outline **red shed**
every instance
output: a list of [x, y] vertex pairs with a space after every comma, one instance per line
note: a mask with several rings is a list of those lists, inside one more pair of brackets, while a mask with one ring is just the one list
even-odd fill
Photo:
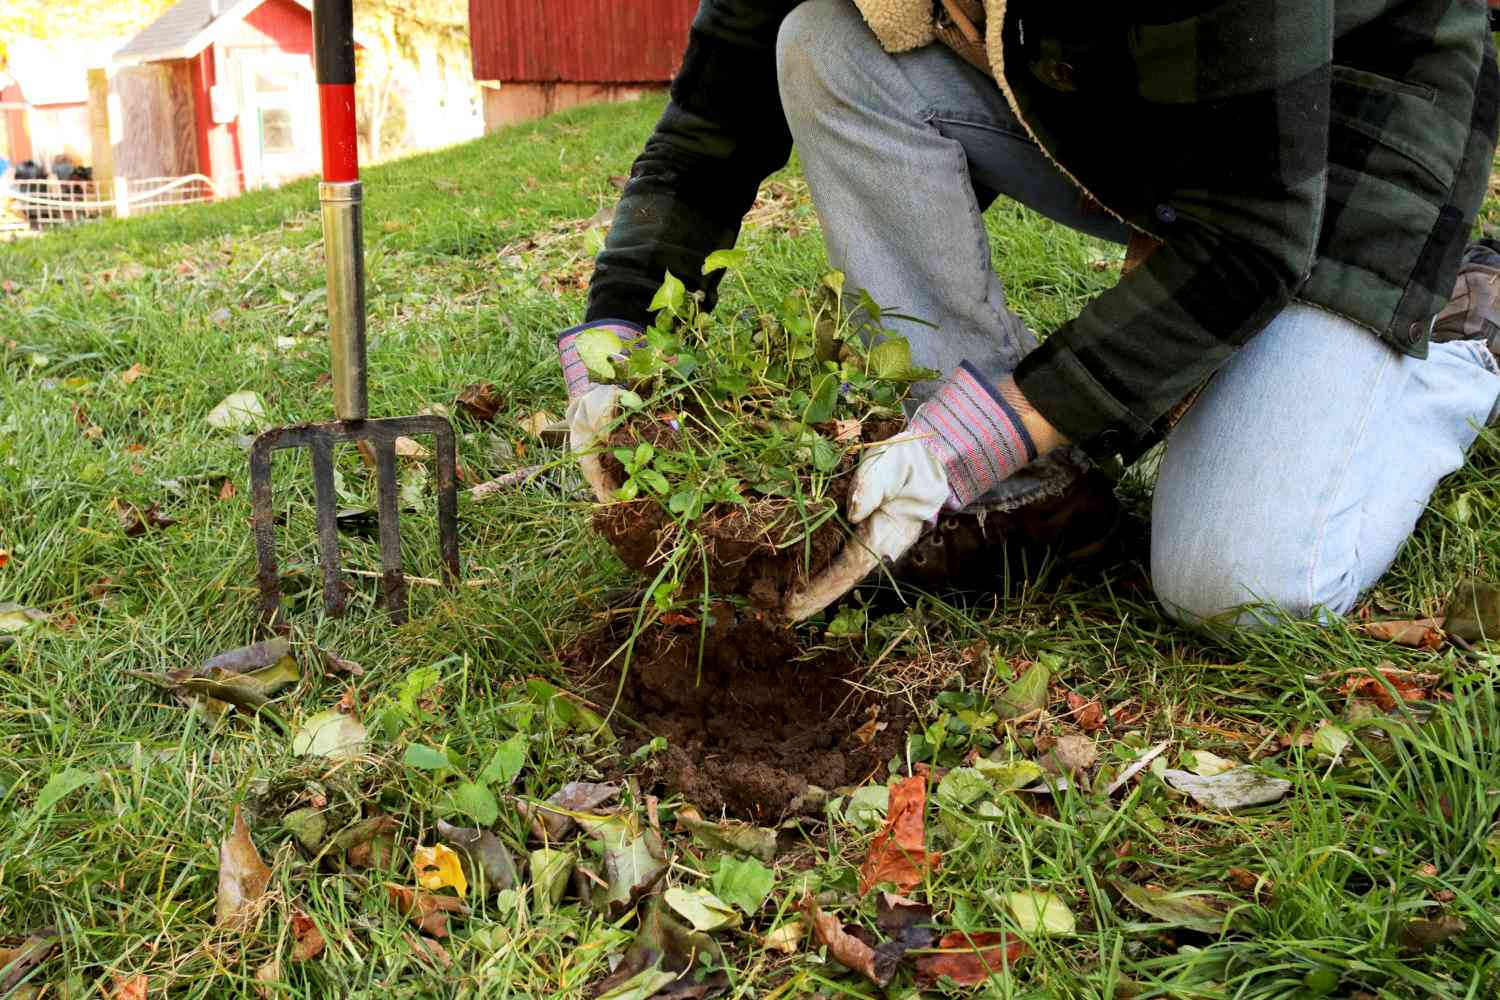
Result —
[[487, 130], [582, 103], [626, 99], [667, 85], [674, 76], [685, 47], [698, 0], [568, 0], [469, 0], [470, 36], [474, 76], [485, 88], [485, 122]]
[[[195, 160], [196, 171], [212, 178], [222, 194], [279, 183], [283, 179], [313, 173], [317, 170], [319, 141], [312, 59], [311, 6], [303, 0], [180, 0], [113, 56], [117, 66], [154, 65], [163, 73], [162, 99], [190, 115], [193, 144], [183, 152]], [[131, 111], [126, 108], [125, 130], [131, 129]]]

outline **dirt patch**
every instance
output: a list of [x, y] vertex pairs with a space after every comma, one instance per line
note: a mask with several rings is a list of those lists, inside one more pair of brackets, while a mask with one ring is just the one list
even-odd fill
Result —
[[[852, 655], [835, 650], [802, 651], [793, 632], [770, 623], [764, 615], [721, 605], [715, 608], [701, 643], [703, 662], [699, 665], [700, 627], [680, 617], [677, 624], [656, 624], [637, 638], [618, 710], [642, 726], [626, 740], [628, 751], [659, 735], [667, 739], [669, 749], [653, 758], [641, 780], [661, 791], [680, 794], [710, 816], [722, 810], [763, 823], [794, 814], [820, 815], [824, 792], [884, 775], [888, 760], [900, 753], [910, 716], [901, 701], [883, 699], [848, 682], [860, 682], [866, 666]], [[606, 706], [614, 700], [618, 668], [595, 669], [618, 649], [626, 636], [617, 628], [582, 638], [566, 657], [589, 697]]]

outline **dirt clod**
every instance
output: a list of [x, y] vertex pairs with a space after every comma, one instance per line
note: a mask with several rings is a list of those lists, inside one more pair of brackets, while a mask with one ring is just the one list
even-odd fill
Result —
[[[795, 634], [755, 612], [721, 605], [714, 608], [701, 643], [703, 661], [699, 667], [700, 627], [694, 622], [652, 625], [636, 639], [618, 710], [644, 728], [631, 741], [636, 747], [658, 734], [668, 741], [668, 749], [653, 758], [643, 779], [670, 793], [679, 793], [709, 816], [724, 810], [762, 823], [793, 814], [819, 815], [822, 803], [813, 786], [826, 791], [884, 776], [887, 762], [898, 754], [908, 723], [907, 709], [894, 699], [881, 705], [880, 718], [889, 724], [866, 742], [859, 733], [878, 697], [849, 683], [862, 677], [864, 665], [845, 652], [823, 649], [804, 653]], [[586, 636], [569, 651], [569, 667], [581, 675], [588, 694], [600, 704], [611, 704], [619, 678], [616, 668], [593, 670], [618, 648], [626, 637], [617, 630]]]

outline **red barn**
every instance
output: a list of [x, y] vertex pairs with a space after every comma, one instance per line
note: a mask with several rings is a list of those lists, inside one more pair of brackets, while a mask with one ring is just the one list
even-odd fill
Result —
[[698, 0], [469, 0], [470, 36], [474, 76], [485, 88], [485, 124], [487, 129], [535, 117], [581, 103], [618, 100], [663, 87], [673, 78], [685, 48]]
[[[311, 5], [303, 0], [180, 0], [114, 55], [115, 66], [151, 66], [160, 74], [159, 101], [191, 131], [191, 141], [182, 141], [177, 156], [180, 172], [211, 176], [223, 196], [317, 171], [319, 141], [312, 53]], [[129, 133], [133, 118], [149, 116], [149, 107], [134, 111], [127, 105], [124, 126]]]

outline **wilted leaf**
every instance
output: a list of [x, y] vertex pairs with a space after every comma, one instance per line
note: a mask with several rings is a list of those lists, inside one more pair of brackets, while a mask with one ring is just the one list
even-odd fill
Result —
[[943, 801], [962, 807], [966, 807], [994, 792], [994, 786], [978, 769], [970, 767], [957, 767], [948, 771], [941, 779], [936, 790], [936, 796]]
[[1338, 758], [1351, 742], [1351, 738], [1343, 728], [1331, 723], [1325, 723], [1319, 727], [1313, 735], [1311, 745], [1316, 752], [1331, 758]]
[[1190, 769], [1196, 774], [1203, 777], [1213, 777], [1224, 773], [1237, 766], [1237, 762], [1216, 755], [1207, 751], [1189, 751], [1193, 761]]
[[489, 422], [495, 417], [502, 405], [502, 400], [498, 391], [492, 382], [484, 381], [466, 386], [455, 400], [456, 405], [471, 417], [480, 422]]
[[146, 372], [138, 361], [119, 375], [120, 381], [127, 386], [132, 384], [142, 376]]
[[606, 898], [612, 913], [617, 914], [627, 909], [654, 886], [667, 870], [665, 852], [659, 835], [652, 829], [642, 830], [635, 813], [623, 813], [583, 821], [588, 832], [600, 839], [603, 849], [603, 874], [608, 885]]
[[1236, 809], [1275, 802], [1285, 796], [1292, 786], [1289, 781], [1269, 776], [1255, 768], [1242, 766], [1210, 776], [1200, 776], [1187, 771], [1167, 769], [1161, 776], [1172, 787], [1187, 794], [1200, 804], [1211, 809], [1228, 812]]
[[1044, 770], [1053, 774], [1077, 775], [1093, 766], [1098, 756], [1097, 746], [1091, 738], [1080, 734], [1065, 734], [1059, 738], [1053, 748], [1042, 759], [1041, 763]]
[[834, 440], [841, 443], [858, 441], [862, 434], [862, 422], [857, 419], [839, 419], [835, 422], [835, 429]]
[[1206, 933], [1217, 934], [1223, 929], [1226, 915], [1212, 905], [1199, 894], [1188, 892], [1172, 892], [1149, 886], [1141, 886], [1121, 880], [1110, 880], [1112, 884], [1128, 902], [1162, 923], [1186, 927]]
[[0, 949], [0, 996], [6, 996], [37, 966], [48, 959], [61, 942], [61, 937], [55, 928], [48, 927], [30, 934], [16, 949]]
[[920, 883], [927, 872], [939, 862], [941, 854], [926, 852], [925, 830], [926, 776], [916, 775], [903, 780], [892, 788], [886, 823], [872, 842], [868, 856], [860, 871], [860, 894], [867, 894], [875, 884], [889, 882], [904, 891]]
[[846, 968], [859, 972], [882, 988], [892, 980], [900, 959], [880, 956], [872, 946], [845, 931], [838, 918], [821, 910], [812, 896], [806, 896], [798, 906], [811, 922], [816, 939], [828, 949], [830, 956]]
[[453, 887], [459, 896], [466, 895], [468, 886], [459, 857], [455, 851], [445, 845], [440, 844], [433, 846], [417, 846], [413, 852], [413, 866], [419, 886], [434, 892], [446, 887]]
[[1426, 618], [1414, 620], [1368, 622], [1363, 627], [1364, 632], [1373, 638], [1411, 647], [1434, 650], [1442, 646], [1444, 620], [1440, 618]]
[[306, 961], [315, 958], [323, 952], [326, 944], [322, 934], [313, 920], [300, 910], [294, 910], [291, 923], [294, 942], [290, 956], [293, 961]]
[[119, 521], [125, 537], [138, 537], [153, 529], [163, 529], [176, 523], [178, 519], [161, 514], [159, 504], [153, 503], [143, 509], [129, 503], [122, 503], [118, 510]]
[[657, 995], [660, 990], [676, 981], [679, 976], [675, 973], [653, 966], [640, 971], [624, 981], [598, 994], [596, 1000], [644, 1000]]
[[574, 866], [574, 856], [569, 852], [543, 848], [531, 852], [529, 859], [529, 869], [532, 882], [533, 905], [539, 911], [548, 910], [561, 901]]
[[944, 952], [922, 955], [916, 962], [916, 981], [919, 988], [928, 989], [945, 977], [960, 985], [972, 986], [984, 984], [992, 976], [1001, 974], [1030, 951], [1025, 942], [998, 932], [968, 933], [959, 931], [945, 934], [937, 944]]
[[436, 822], [437, 833], [445, 842], [457, 850], [466, 867], [469, 880], [475, 884], [481, 897], [512, 887], [516, 884], [518, 876], [513, 857], [495, 834], [488, 830], [454, 826], [442, 820]]
[[1078, 694], [1070, 691], [1066, 697], [1075, 724], [1085, 732], [1094, 732], [1102, 728], [1104, 724], [1104, 716], [1102, 707], [1097, 700], [1089, 700]]
[[1050, 935], [1063, 935], [1072, 934], [1076, 927], [1076, 920], [1065, 902], [1054, 893], [1030, 890], [1005, 894], [1004, 898], [1007, 907], [1018, 928], [1025, 933], [1039, 932]]
[[337, 760], [351, 759], [359, 755], [367, 738], [366, 730], [359, 720], [336, 709], [330, 709], [309, 717], [293, 735], [292, 752], [299, 756], [319, 756]]
[[[693, 930], [676, 919], [658, 897], [652, 897], [642, 906], [639, 930], [619, 966], [596, 988], [601, 992], [617, 989], [646, 969], [658, 968], [675, 974], [676, 978], [657, 992], [658, 1000], [698, 998], [719, 993], [728, 982], [722, 968], [724, 962], [722, 949], [713, 937]], [[720, 969], [712, 973], [704, 969]]]
[[310, 853], [315, 853], [322, 844], [327, 832], [328, 821], [324, 810], [313, 807], [303, 807], [286, 814], [282, 819], [282, 827], [292, 833], [300, 845]]
[[430, 458], [431, 452], [427, 448], [412, 438], [404, 436], [398, 436], [393, 443], [394, 452], [398, 457], [416, 460], [424, 460]]
[[214, 428], [237, 430], [256, 430], [266, 424], [266, 411], [264, 402], [256, 392], [249, 390], [243, 390], [229, 395], [210, 411], [206, 418], [207, 423]]
[[361, 677], [365, 671], [359, 663], [340, 657], [330, 651], [322, 650], [322, 655], [325, 668], [331, 672], [339, 672]]
[[449, 953], [439, 942], [422, 936], [409, 933], [405, 936], [416, 956], [434, 967], [445, 969], [452, 967], [452, 959]]
[[743, 859], [726, 855], [721, 857], [711, 880], [714, 893], [728, 903], [737, 907], [748, 915], [755, 915], [774, 887], [774, 873], [756, 860], [747, 858]]
[[777, 837], [775, 830], [732, 820], [725, 820], [717, 823], [704, 820], [696, 809], [690, 806], [684, 806], [677, 811], [676, 818], [679, 827], [690, 832], [696, 841], [710, 849], [745, 853], [769, 863], [775, 857]]
[[1001, 762], [980, 758], [975, 762], [974, 767], [997, 792], [1007, 792], [1022, 788], [1036, 781], [1043, 773], [1042, 769], [1036, 762], [1025, 760], [1016, 760]]
[[690, 889], [678, 886], [667, 889], [663, 894], [663, 901], [687, 921], [697, 931], [709, 932], [739, 925], [741, 915], [725, 902], [706, 890], [701, 889]]
[[876, 911], [877, 927], [889, 938], [875, 947], [878, 959], [899, 961], [908, 950], [930, 948], [937, 936], [932, 924], [933, 909], [931, 905], [917, 902], [894, 893], [884, 892], [877, 899]]
[[245, 926], [253, 912], [255, 902], [264, 895], [272, 873], [262, 860], [249, 835], [248, 827], [243, 818], [240, 807], [235, 805], [231, 828], [220, 845], [216, 921], [219, 925], [238, 929]]
[[1477, 580], [1466, 580], [1457, 587], [1445, 610], [1444, 628], [1449, 634], [1470, 642], [1476, 642], [1500, 638], [1500, 587], [1493, 583]]
[[234, 649], [218, 654], [203, 663], [204, 673], [220, 670], [229, 673], [247, 673], [277, 664], [282, 659], [291, 656], [290, 642], [285, 638], [277, 638]]
[[527, 808], [522, 811], [533, 818], [533, 830], [540, 839], [555, 841], [562, 839], [576, 825], [574, 818], [566, 813], [582, 813], [596, 808], [618, 795], [620, 787], [617, 783], [569, 782], [549, 798], [545, 804]]
[[1430, 690], [1441, 679], [1438, 675], [1417, 672], [1394, 667], [1389, 661], [1384, 661], [1373, 671], [1377, 676], [1366, 673], [1350, 677], [1341, 690], [1351, 698], [1361, 698], [1373, 700], [1384, 710], [1391, 711], [1399, 700], [1404, 702], [1425, 700]]
[[1040, 661], [1035, 663], [1019, 678], [1010, 683], [1000, 697], [996, 707], [997, 713], [1002, 720], [1023, 717], [1046, 706], [1051, 673], [1046, 664]]
[[785, 954], [794, 954], [799, 948], [802, 940], [806, 934], [806, 925], [801, 919], [792, 919], [769, 931], [761, 940], [762, 947]]
[[49, 620], [48, 615], [41, 611], [10, 602], [0, 602], [0, 632], [17, 633], [45, 623]]
[[557, 423], [557, 418], [552, 414], [546, 411], [536, 411], [521, 420], [519, 426], [528, 434], [534, 437], [541, 437], [548, 428]]
[[1467, 923], [1461, 918], [1450, 915], [1444, 915], [1434, 919], [1418, 919], [1410, 921], [1401, 928], [1400, 941], [1403, 950], [1410, 952], [1422, 952], [1429, 951], [1448, 939], [1464, 934], [1468, 929]]
[[393, 884], [386, 884], [388, 899], [406, 919], [424, 933], [440, 939], [448, 935], [448, 914], [467, 916], [472, 912], [463, 902], [456, 897], [428, 893]]

